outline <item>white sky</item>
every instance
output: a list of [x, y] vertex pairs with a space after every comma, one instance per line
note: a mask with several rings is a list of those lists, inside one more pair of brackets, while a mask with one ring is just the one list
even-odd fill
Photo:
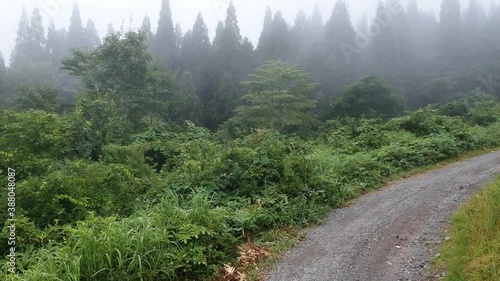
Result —
[[[51, 18], [55, 19], [57, 28], [68, 25], [74, 3], [79, 4], [84, 24], [89, 17], [93, 19], [101, 35], [105, 35], [109, 21], [114, 23], [115, 29], [119, 29], [122, 24], [128, 29], [131, 15], [136, 28], [140, 26], [143, 18], [146, 14], [150, 16], [154, 32], [158, 22], [161, 0], [0, 0], [0, 49], [7, 61], [14, 46], [18, 24], [23, 6], [26, 6], [29, 18], [35, 7], [39, 7], [44, 17], [46, 30]], [[301, 8], [309, 15], [311, 14], [315, 3], [318, 3], [322, 11], [324, 22], [329, 18], [336, 0], [233, 0], [235, 4], [242, 35], [248, 36], [255, 46], [262, 28], [263, 17], [267, 6], [271, 6], [273, 13], [277, 10], [281, 10], [289, 24], [293, 24], [296, 15]], [[212, 39], [218, 21], [225, 19], [225, 12], [230, 0], [170, 0], [174, 23], [180, 23], [184, 32], [191, 28], [198, 12], [202, 12]], [[356, 24], [357, 19], [364, 14], [374, 16], [377, 4], [381, 0], [347, 0], [350, 10], [353, 24]], [[419, 0], [419, 7], [426, 10], [434, 10], [438, 15], [441, 0]], [[462, 9], [467, 7], [469, 0], [461, 0]], [[493, 0], [482, 0], [487, 9]], [[400, 1], [406, 6], [407, 0]]]

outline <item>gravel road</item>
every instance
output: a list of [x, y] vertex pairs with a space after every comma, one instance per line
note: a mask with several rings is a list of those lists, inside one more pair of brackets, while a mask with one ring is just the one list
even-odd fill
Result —
[[435, 244], [439, 245], [443, 239], [454, 239], [450, 237], [443, 238], [443, 232], [450, 224], [449, 220], [460, 204], [467, 201], [471, 195], [478, 191], [500, 171], [500, 151], [487, 154], [437, 170], [393, 183], [376, 192], [368, 194], [358, 199], [349, 207], [336, 210], [328, 217], [322, 225], [310, 232], [305, 241], [286, 254], [284, 258], [268, 276], [268, 281], [319, 281], [323, 280], [354, 281], [374, 281], [423, 280], [430, 260], [434, 257], [434, 253], [428, 253], [430, 245]]

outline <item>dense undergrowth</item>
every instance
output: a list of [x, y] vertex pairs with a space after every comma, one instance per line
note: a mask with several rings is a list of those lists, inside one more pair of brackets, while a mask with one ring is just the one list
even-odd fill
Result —
[[441, 258], [447, 268], [448, 273], [445, 280], [454, 281], [473, 281], [484, 280], [491, 281], [500, 280], [500, 204], [500, 177], [495, 182], [488, 186], [486, 190], [476, 196], [453, 217], [452, 240], [444, 244], [442, 251]]
[[[119, 125], [97, 131], [74, 115], [60, 115], [37, 111], [18, 113], [7, 110], [0, 114], [0, 166], [4, 175], [8, 167], [16, 169], [17, 253], [19, 274], [9, 276], [13, 280], [204, 280], [215, 275], [223, 264], [234, 262], [237, 257], [237, 246], [267, 230], [291, 226], [303, 226], [320, 221], [329, 210], [366, 191], [380, 187], [385, 179], [399, 172], [457, 157], [460, 153], [500, 146], [500, 104], [493, 98], [474, 92], [464, 98], [441, 107], [430, 106], [389, 121], [365, 119], [338, 119], [329, 121], [307, 138], [280, 134], [271, 130], [254, 130], [248, 135], [231, 140], [227, 139], [227, 132], [212, 133], [188, 122], [183, 130], [174, 130], [160, 125], [152, 126], [140, 134], [128, 137]], [[5, 238], [0, 243], [2, 252], [7, 253], [7, 242]], [[2, 192], [0, 205], [7, 206], [6, 192]], [[9, 237], [4, 223], [1, 237]], [[8, 218], [2, 211], [0, 219], [3, 224]], [[7, 274], [8, 265], [1, 269]]]

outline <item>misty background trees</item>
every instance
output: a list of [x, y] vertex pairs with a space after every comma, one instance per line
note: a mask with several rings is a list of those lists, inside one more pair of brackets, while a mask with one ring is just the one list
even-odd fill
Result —
[[[277, 60], [300, 65], [310, 74], [310, 82], [319, 84], [309, 95], [319, 103], [314, 113], [322, 121], [332, 116], [345, 87], [363, 77], [375, 75], [386, 81], [401, 99], [405, 109], [415, 109], [431, 104], [447, 102], [476, 87], [493, 92], [498, 86], [494, 79], [500, 76], [500, 7], [493, 5], [487, 9], [476, 0], [470, 0], [468, 7], [461, 7], [458, 0], [443, 0], [438, 15], [418, 8], [418, 1], [411, 0], [406, 8], [398, 1], [380, 2], [374, 19], [363, 18], [354, 24], [349, 14], [347, 1], [337, 0], [331, 12], [319, 10], [318, 5], [311, 16], [300, 10], [294, 22], [287, 22], [279, 10], [274, 12], [270, 6], [263, 15], [263, 28], [258, 42], [253, 43], [241, 33], [234, 5], [230, 3], [225, 21], [219, 22], [212, 41], [202, 14], [198, 14], [191, 29], [184, 31], [173, 20], [169, 0], [162, 0], [159, 22], [154, 25], [146, 15], [138, 31], [143, 35], [134, 35], [124, 26], [117, 33], [111, 24], [106, 38], [100, 38], [92, 19], [82, 20], [77, 4], [73, 10], [68, 29], [58, 28], [53, 21], [47, 28], [43, 26], [40, 11], [36, 9], [30, 13], [23, 8], [17, 34], [17, 39], [8, 67], [0, 54], [0, 97], [6, 102], [13, 101], [30, 87], [52, 87], [58, 90], [56, 110], [65, 112], [75, 105], [77, 93], [98, 91], [104, 94], [117, 93], [124, 101], [123, 108], [137, 106], [143, 117], [155, 106], [158, 118], [175, 123], [187, 119], [214, 130], [236, 114], [235, 109], [246, 102], [241, 97], [249, 90], [240, 82], [247, 80], [250, 73], [267, 62]], [[134, 44], [141, 47], [129, 55], [137, 60], [130, 67], [134, 74], [141, 69], [140, 77], [123, 77], [127, 64], [111, 61], [130, 51]], [[108, 72], [100, 78], [113, 87], [103, 85], [87, 76], [98, 66], [106, 65]], [[130, 105], [128, 96], [143, 100], [148, 99], [156, 105]], [[134, 85], [137, 96], [129, 96], [119, 83]], [[73, 66], [88, 67], [79, 71], [61, 63], [64, 58], [72, 60]], [[172, 108], [161, 106], [162, 102], [173, 104]], [[152, 93], [154, 87], [165, 93]], [[95, 79], [103, 73], [94, 73]], [[124, 53], [117, 53], [122, 46]]]

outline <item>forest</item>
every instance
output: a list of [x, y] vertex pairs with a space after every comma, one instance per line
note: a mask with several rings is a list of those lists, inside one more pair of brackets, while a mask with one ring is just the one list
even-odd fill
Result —
[[[229, 5], [225, 22], [219, 22], [212, 41], [201, 13], [195, 18], [193, 28], [185, 32], [173, 22], [169, 0], [162, 0], [157, 27], [146, 16], [140, 28], [109, 26], [107, 35], [101, 39], [91, 18], [85, 24], [75, 4], [68, 29], [57, 27], [54, 22], [45, 28], [40, 10], [22, 10], [14, 49], [7, 64], [0, 53], [0, 169], [10, 180], [0, 195], [0, 204], [13, 210], [0, 212], [0, 249], [6, 258], [0, 271], [11, 280], [244, 280], [243, 267], [259, 258], [245, 255], [245, 246], [256, 252], [274, 244], [281, 233], [320, 222], [329, 211], [366, 192], [381, 187], [386, 180], [406, 171], [456, 158], [464, 153], [500, 147], [500, 6], [483, 7], [477, 0], [471, 0], [468, 6], [462, 8], [458, 0], [443, 0], [439, 15], [419, 9], [416, 0], [404, 6], [397, 0], [379, 4], [374, 19], [364, 18], [353, 24], [346, 0], [336, 0], [333, 11], [325, 19], [317, 5], [312, 16], [299, 11], [294, 23], [287, 23], [280, 11], [266, 10], [262, 32], [256, 45], [241, 34], [234, 4]], [[15, 274], [9, 274], [12, 268], [11, 221], [15, 216]]]

